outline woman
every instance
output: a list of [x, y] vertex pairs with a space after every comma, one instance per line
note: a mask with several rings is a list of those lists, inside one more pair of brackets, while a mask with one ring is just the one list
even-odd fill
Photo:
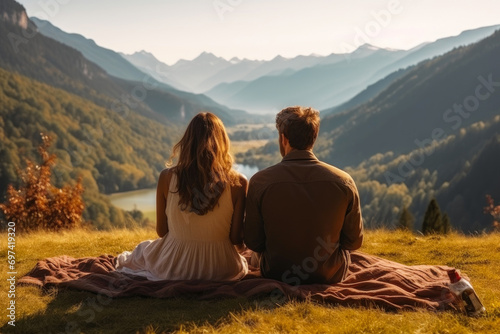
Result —
[[157, 223], [156, 230], [160, 238], [153, 241], [149, 240], [141, 243], [131, 252], [125, 252], [117, 256], [116, 267], [118, 271], [144, 276], [152, 280], [191, 280], [198, 279], [218, 281], [238, 280], [248, 273], [248, 264], [235, 248], [243, 250], [243, 240], [242, 225], [244, 213], [247, 184], [247, 179], [232, 168], [233, 161], [229, 151], [230, 143], [222, 121], [212, 113], [198, 113], [191, 121], [180, 142], [174, 146], [172, 157], [179, 154], [177, 166], [161, 171], [158, 183], [156, 205]]

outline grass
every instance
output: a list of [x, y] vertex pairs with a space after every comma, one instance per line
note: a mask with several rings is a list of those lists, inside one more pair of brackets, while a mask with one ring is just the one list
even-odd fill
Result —
[[[424, 333], [497, 333], [500, 324], [500, 234], [473, 236], [454, 234], [447, 237], [434, 236], [426, 237], [413, 235], [409, 233], [378, 230], [367, 232], [362, 251], [407, 264], [441, 264], [456, 267], [468, 275], [488, 312], [486, 316], [477, 319], [450, 312], [432, 312], [428, 311], [388, 313], [377, 309], [340, 307], [333, 305], [322, 305], [311, 302], [290, 302], [272, 307], [266, 306], [265, 297], [258, 299], [233, 298], [208, 301], [198, 301], [187, 298], [177, 299], [131, 298], [105, 299], [93, 293], [69, 290], [44, 292], [33, 286], [17, 286], [16, 291], [16, 327], [7, 326], [6, 310], [8, 285], [5, 279], [0, 280], [0, 290], [2, 295], [0, 332], [5, 333], [176, 333]], [[117, 230], [102, 232], [78, 230], [59, 233], [40, 232], [16, 236], [16, 264], [19, 277], [29, 271], [39, 259], [66, 254], [74, 257], [95, 256], [106, 253], [113, 254], [132, 249], [140, 241], [156, 237], [153, 230]], [[0, 259], [5, 264], [7, 255], [7, 233], [1, 233]]]
[[156, 222], [156, 212], [155, 210], [153, 211], [142, 211], [144, 216], [144, 218], [146, 218], [154, 222]]

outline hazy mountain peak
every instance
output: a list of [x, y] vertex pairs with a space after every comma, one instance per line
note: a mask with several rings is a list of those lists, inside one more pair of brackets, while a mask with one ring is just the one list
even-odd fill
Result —
[[237, 57], [234, 57], [232, 58], [228, 61], [232, 64], [236, 64], [241, 62], [242, 60]]
[[154, 57], [155, 56], [151, 53], [146, 51], [146, 50], [142, 50], [137, 52], [135, 52], [141, 55], [150, 56]]
[[29, 20], [25, 9], [22, 5], [13, 0], [2, 0], [0, 3], [0, 21], [7, 22], [19, 26], [24, 29], [28, 29]]
[[370, 44], [369, 43], [365, 43], [358, 47], [354, 52], [369, 51], [377, 51], [381, 49], [381, 48], [378, 47]]
[[157, 61], [157, 58], [151, 53], [145, 50], [141, 50], [136, 52], [131, 55], [133, 57], [139, 57], [143, 59], [146, 59], [153, 60]]
[[360, 46], [349, 55], [358, 58], [362, 58], [366, 57], [383, 50], [384, 51], [388, 51], [388, 50], [366, 43]]
[[179, 67], [190, 66], [195, 63], [208, 65], [213, 66], [219, 64], [229, 64], [229, 62], [223, 58], [217, 56], [212, 53], [204, 51], [203, 52], [199, 54], [196, 58], [192, 59], [192, 60], [180, 59], [173, 65], [171, 66], [175, 67]]
[[195, 61], [198, 60], [219, 60], [223, 58], [221, 58], [216, 56], [212, 53], [204, 51], [199, 56], [194, 59]]
[[271, 61], [271, 62], [280, 61], [286, 60], [288, 59], [280, 55], [278, 55], [274, 57]]
[[[461, 32], [457, 37], [467, 38], [470, 36], [477, 36], [475, 35], [486, 33], [486, 35], [490, 35], [492, 29], [496, 30], [500, 29], [500, 25], [493, 25], [491, 26], [481, 27], [479, 28], [466, 30]], [[452, 37], [448, 37], [448, 38], [449, 39], [454, 37], [453, 35]], [[447, 39], [447, 38], [443, 38], [443, 39]]]

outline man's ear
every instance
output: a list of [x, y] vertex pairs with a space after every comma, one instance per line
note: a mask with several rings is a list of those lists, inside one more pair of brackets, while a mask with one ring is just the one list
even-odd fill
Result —
[[283, 133], [281, 133], [280, 136], [280, 140], [282, 143], [284, 148], [285, 147], [289, 144], [289, 141]]

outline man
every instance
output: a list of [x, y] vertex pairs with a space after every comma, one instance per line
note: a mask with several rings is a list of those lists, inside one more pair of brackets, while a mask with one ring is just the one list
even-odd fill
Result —
[[280, 151], [283, 158], [281, 162], [257, 173], [250, 179], [246, 207], [246, 218], [244, 228], [244, 237], [246, 245], [255, 252], [260, 253], [260, 269], [264, 277], [276, 279], [293, 285], [317, 283], [333, 283], [340, 282], [346, 277], [350, 260], [349, 251], [358, 249], [362, 245], [363, 235], [363, 228], [358, 191], [351, 176], [339, 169], [318, 160], [311, 150], [319, 132], [319, 112], [311, 108], [297, 107], [288, 107], [276, 115], [276, 126], [278, 130]]

